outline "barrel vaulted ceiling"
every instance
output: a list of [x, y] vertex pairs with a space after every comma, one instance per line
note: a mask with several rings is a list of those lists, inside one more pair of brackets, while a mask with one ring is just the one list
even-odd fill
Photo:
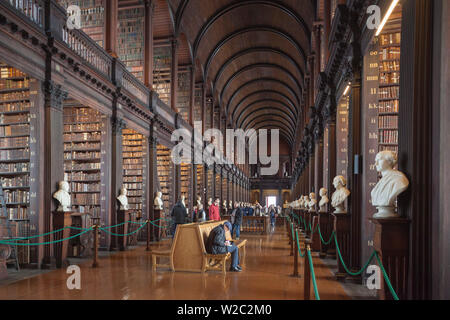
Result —
[[197, 81], [204, 81], [207, 85], [208, 94], [226, 115], [229, 123], [236, 128], [249, 129], [280, 129], [280, 133], [292, 147], [295, 139], [297, 120], [302, 113], [301, 102], [304, 90], [304, 82], [307, 58], [311, 51], [311, 32], [315, 15], [314, 1], [307, 0], [168, 0], [173, 29], [176, 36], [184, 35], [190, 48], [191, 55], [198, 67]]

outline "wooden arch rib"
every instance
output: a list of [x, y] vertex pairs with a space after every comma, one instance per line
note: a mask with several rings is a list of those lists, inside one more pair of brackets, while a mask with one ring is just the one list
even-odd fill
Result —
[[[209, 18], [201, 28], [194, 41], [194, 53], [197, 53], [197, 51], [201, 42], [208, 31], [215, 22], [230, 11], [240, 8], [244, 6], [259, 4], [273, 7], [282, 11], [292, 18], [299, 24], [303, 31], [309, 44], [311, 41], [311, 31], [310, 29], [302, 17], [300, 16], [293, 10], [284, 4], [278, 2], [267, 0], [238, 0], [231, 4], [224, 7], [220, 9]], [[301, 49], [306, 59], [306, 55], [302, 47]], [[183, 15], [181, 13], [180, 20], [180, 25]]]
[[254, 96], [268, 93], [269, 94], [273, 95], [278, 96], [286, 100], [286, 104], [294, 113], [296, 118], [298, 116], [298, 112], [297, 108], [290, 98], [283, 93], [279, 91], [273, 90], [260, 90], [252, 92], [239, 101], [236, 105], [231, 111], [231, 118], [232, 120], [236, 119], [235, 116], [238, 111], [239, 113], [240, 105], [244, 105], [244, 101]]
[[298, 91], [299, 95], [302, 95], [303, 89], [301, 85], [293, 74], [287, 69], [279, 65], [270, 63], [257, 63], [255, 64], [247, 65], [236, 72], [227, 80], [222, 89], [219, 96], [218, 102], [221, 103], [224, 94], [228, 88], [231, 83], [241, 75], [246, 72], [254, 69], [261, 68], [271, 68], [279, 70], [286, 74], [291, 81], [296, 84]]
[[[253, 128], [254, 129], [256, 128], [258, 124], [269, 122], [276, 125], [280, 130], [284, 130], [289, 134], [292, 139], [295, 135], [295, 132], [294, 132], [286, 125], [285, 120], [283, 117], [275, 115], [267, 115], [264, 117], [258, 117], [247, 123], [243, 129], [246, 130]], [[280, 124], [279, 122], [283, 123], [287, 126], [286, 127], [281, 125]]]
[[297, 102], [297, 110], [299, 109], [300, 105], [300, 99], [296, 92], [285, 82], [281, 80], [274, 78], [258, 78], [249, 81], [243, 84], [235, 90], [233, 94], [230, 98], [227, 103], [226, 109], [227, 115], [229, 112], [229, 108], [231, 103], [240, 91], [247, 86], [258, 82], [272, 82], [280, 84], [283, 86], [296, 98]]
[[255, 134], [250, 134], [248, 138], [250, 142], [255, 136], [258, 132], [258, 130], [265, 129], [274, 129], [279, 130], [281, 136], [285, 138], [291, 147], [293, 146], [293, 142], [294, 140], [288, 132], [277, 124], [273, 124], [275, 123], [268, 121], [270, 120], [265, 120], [255, 125], [253, 128], [255, 130]]
[[[282, 30], [272, 26], [264, 25], [259, 26], [251, 26], [240, 29], [233, 32], [226, 36], [220, 41], [216, 45], [209, 55], [205, 64], [205, 70], [204, 79], [207, 79], [208, 74], [210, 65], [214, 58], [220, 50], [227, 42], [240, 35], [251, 32], [268, 32], [273, 33], [282, 37], [289, 41], [297, 50], [301, 54], [303, 61], [306, 66], [307, 62], [307, 58], [304, 49], [300, 45], [291, 35], [286, 33]], [[194, 56], [196, 56], [196, 50], [194, 45]]]
[[279, 50], [275, 48], [269, 47], [251, 47], [238, 52], [230, 58], [226, 60], [226, 61], [219, 69], [214, 79], [213, 84], [213, 92], [218, 81], [224, 72], [227, 68], [229, 66], [236, 60], [249, 54], [260, 52], [266, 52], [279, 55], [290, 62], [304, 79], [304, 71], [298, 64], [293, 57], [282, 50]]
[[263, 115], [267, 115], [267, 113], [262, 113], [261, 115], [261, 112], [265, 111], [265, 112], [269, 111], [269, 110], [274, 112], [274, 114], [278, 114], [283, 116], [289, 123], [292, 128], [295, 128], [295, 119], [294, 119], [288, 114], [286, 112], [285, 106], [281, 105], [265, 104], [263, 106], [259, 106], [257, 110], [251, 111], [244, 110], [241, 115], [236, 121], [236, 123], [237, 127], [241, 127], [242, 125], [246, 123], [247, 120], [252, 119], [257, 116]]

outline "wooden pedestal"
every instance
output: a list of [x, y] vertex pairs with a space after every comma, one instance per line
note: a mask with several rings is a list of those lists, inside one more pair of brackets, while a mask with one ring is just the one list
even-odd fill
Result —
[[311, 213], [312, 227], [311, 246], [311, 250], [314, 252], [319, 252], [320, 250], [321, 245], [321, 241], [318, 228], [316, 229], [319, 223], [319, 216], [316, 211]]
[[[161, 220], [159, 220], [161, 217], [161, 210], [157, 209], [154, 209], [154, 211], [153, 218], [148, 219], [153, 222], [150, 225], [151, 231], [150, 229], [151, 235], [151, 241], [159, 241], [161, 237], [161, 229], [158, 227], [156, 226], [161, 226]], [[169, 226], [169, 224], [165, 224], [168, 226]]]
[[[409, 256], [409, 238], [410, 220], [404, 218], [382, 219], [375, 219], [371, 218], [370, 221], [375, 225], [374, 242], [374, 248], [378, 253], [392, 285], [400, 300], [407, 299], [408, 270]], [[379, 290], [379, 296], [381, 300], [394, 300], [388, 287], [383, 279], [381, 279], [381, 290]]]
[[306, 229], [305, 233], [307, 238], [311, 240], [311, 231], [309, 227], [311, 223], [312, 226], [311, 217], [311, 212], [310, 212], [306, 210], [304, 212], [304, 216], [306, 225]]
[[[68, 267], [69, 263], [67, 259], [68, 253], [68, 246], [69, 242], [68, 240], [59, 242], [53, 244], [55, 262], [56, 268], [61, 268]], [[75, 214], [75, 212], [53, 212], [53, 230], [57, 230], [72, 226], [72, 214]], [[65, 230], [58, 232], [53, 235], [53, 240], [55, 241], [68, 238], [70, 237], [71, 229], [67, 228]]]
[[[330, 238], [333, 230], [331, 222], [331, 215], [327, 212], [321, 212], [318, 216], [320, 231], [324, 241], [329, 241]], [[330, 244], [326, 245], [319, 239], [320, 243], [320, 248], [319, 250], [320, 254], [320, 258], [324, 258], [327, 256], [328, 248], [330, 247], [331, 243], [334, 243], [334, 239], [332, 240]], [[320, 239], [320, 234], [319, 237]]]
[[[135, 233], [127, 237], [127, 244], [130, 246], [134, 246], [138, 245], [138, 233]], [[135, 211], [130, 211], [128, 217], [128, 221], [137, 222], [137, 215]], [[130, 233], [136, 231], [140, 226], [139, 224], [134, 223], [129, 225], [129, 231]]]
[[[346, 213], [333, 213], [334, 221], [334, 229], [339, 247], [343, 260], [347, 267], [348, 267], [350, 260], [350, 234], [351, 216]], [[334, 274], [338, 280], [345, 280], [347, 274], [339, 258], [337, 250], [336, 249], [336, 254], [338, 271]]]
[[[124, 223], [129, 221], [128, 219], [129, 219], [130, 210], [118, 210], [117, 213], [117, 224], [122, 224], [118, 227], [112, 230], [116, 230], [112, 232], [119, 234], [127, 234], [128, 232], [128, 223]], [[118, 249], [121, 251], [125, 251], [127, 248], [127, 236], [113, 236], [117, 238], [116, 239], [118, 245]]]

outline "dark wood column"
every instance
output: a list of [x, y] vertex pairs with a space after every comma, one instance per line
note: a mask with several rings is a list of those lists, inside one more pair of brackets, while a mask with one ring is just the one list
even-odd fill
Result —
[[144, 82], [146, 86], [150, 89], [152, 89], [153, 83], [153, 60], [154, 62], [153, 55], [153, 19], [154, 9], [155, 5], [154, 0], [145, 0], [144, 4], [145, 4], [144, 40]]
[[315, 188], [316, 198], [319, 199], [319, 191], [323, 186], [323, 155], [324, 147], [323, 138], [322, 138], [316, 143], [315, 154], [315, 170], [314, 181]]
[[[122, 130], [126, 127], [124, 122], [117, 114], [117, 107], [114, 107], [113, 115], [111, 119], [112, 130], [111, 141], [111, 172], [110, 199], [110, 209], [111, 225], [115, 225], [118, 224], [118, 213], [119, 205], [117, 199], [116, 200], [122, 186], [123, 177], [122, 144]], [[120, 241], [119, 237], [112, 236], [109, 245], [109, 250], [115, 250], [119, 249], [119, 245], [118, 241]], [[100, 247], [103, 247], [102, 243]]]
[[433, 146], [435, 142], [432, 132], [433, 67], [433, 1], [421, 0], [403, 2], [402, 23], [401, 72], [399, 122], [399, 170], [405, 173], [411, 182], [408, 190], [398, 198], [399, 213], [404, 217], [411, 219], [410, 246], [410, 253], [409, 299], [432, 299], [432, 288], [431, 284], [433, 263], [440, 263], [437, 257], [432, 260], [432, 240], [431, 229], [433, 214], [440, 214], [431, 210], [433, 186], [432, 180]]
[[[44, 94], [45, 103], [44, 112], [44, 150], [44, 161], [43, 165], [44, 171], [43, 191], [44, 199], [43, 225], [44, 223], [43, 234], [53, 230], [52, 213], [57, 209], [56, 204], [52, 196], [58, 189], [58, 182], [64, 180], [64, 164], [63, 133], [63, 102], [67, 97], [67, 93], [62, 89], [60, 85], [56, 85], [51, 79], [51, 72], [48, 72], [48, 79], [43, 84], [42, 90]], [[46, 268], [53, 266], [53, 245], [45, 245], [42, 253], [42, 248], [38, 248], [37, 258], [41, 259], [43, 253], [42, 267]], [[52, 241], [51, 236], [46, 236], [43, 241]], [[50, 64], [52, 59], [50, 53], [48, 53], [48, 63]], [[42, 262], [38, 260], [37, 263]]]
[[195, 94], [195, 64], [191, 65], [190, 68], [189, 67], [191, 79], [190, 77], [190, 97], [189, 116], [189, 123], [193, 128], [194, 124], [194, 114]]
[[[150, 166], [148, 170], [148, 177], [147, 181], [149, 182], [148, 192], [148, 196], [150, 200], [149, 212], [148, 216], [150, 221], [156, 220], [154, 206], [154, 200], [156, 196], [157, 188], [158, 184], [157, 179], [158, 179], [157, 166], [157, 136], [155, 126], [155, 119], [153, 119], [150, 126], [150, 131], [149, 135], [148, 144], [149, 162]], [[155, 241], [159, 240], [159, 228], [151, 224], [151, 229], [150, 240]]]
[[118, 57], [117, 52], [117, 46], [118, 24], [118, 0], [108, 0], [103, 2], [105, 10], [104, 12], [105, 22], [105, 26], [104, 30], [105, 34], [105, 39], [104, 43], [105, 49], [110, 55], [116, 58]]
[[177, 106], [177, 102], [178, 80], [178, 40], [176, 39], [172, 39], [171, 44], [171, 51], [172, 55], [171, 66], [171, 108], [176, 112], [178, 112]]
[[324, 58], [326, 62], [328, 61], [329, 57], [329, 40], [331, 28], [331, 0], [324, 0], [324, 23], [323, 21], [324, 27], [324, 35], [323, 39], [324, 51]]
[[[352, 270], [359, 270], [361, 263], [361, 230], [362, 188], [363, 181], [361, 172], [355, 173], [355, 156], [361, 157], [362, 153], [362, 122], [361, 115], [362, 93], [362, 64], [361, 45], [359, 41], [360, 37], [359, 29], [353, 26], [353, 34], [354, 40], [351, 45], [353, 49], [352, 66], [352, 78], [349, 108], [348, 170], [348, 189], [352, 191], [349, 202], [349, 214], [351, 214], [351, 251], [350, 266]], [[359, 160], [359, 170], [361, 171], [361, 161]]]

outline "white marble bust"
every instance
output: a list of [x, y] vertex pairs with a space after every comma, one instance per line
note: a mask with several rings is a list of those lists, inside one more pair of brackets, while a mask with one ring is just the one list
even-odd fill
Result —
[[118, 197], [117, 198], [120, 203], [120, 210], [128, 210], [129, 208], [127, 194], [127, 189], [124, 187], [122, 187], [120, 191], [120, 193]]
[[309, 203], [310, 201], [309, 196], [303, 196], [303, 209], [309, 209]]
[[328, 190], [325, 188], [321, 188], [319, 192], [321, 199], [319, 203], [320, 212], [327, 212], [327, 206], [329, 202], [328, 194]]
[[203, 199], [199, 196], [198, 195], [197, 199], [196, 203], [197, 201], [197, 207], [198, 207], [203, 204], [202, 203], [201, 201]]
[[229, 203], [229, 208], [232, 209], [233, 209], [232, 200], [230, 200]]
[[58, 212], [68, 212], [72, 211], [71, 208], [71, 197], [69, 193], [69, 183], [66, 181], [60, 181], [59, 184], [59, 190], [54, 193], [53, 198], [57, 200], [59, 203], [59, 205], [57, 209]]
[[296, 201], [297, 209], [302, 209], [303, 207], [304, 201], [304, 197], [302, 196], [297, 200]]
[[346, 179], [342, 176], [336, 176], [333, 181], [333, 184], [336, 189], [332, 196], [332, 205], [335, 209], [334, 213], [347, 213], [345, 209], [345, 202], [348, 197], [349, 197], [350, 193], [350, 192], [346, 187], [346, 183], [347, 183]]
[[378, 153], [375, 160], [377, 171], [381, 173], [382, 177], [381, 179], [374, 188], [371, 193], [372, 199], [372, 205], [377, 208], [378, 212], [372, 217], [377, 218], [392, 218], [399, 217], [399, 215], [395, 213], [395, 202], [398, 196], [406, 190], [409, 185], [409, 181], [403, 173], [394, 169], [394, 168], [397, 163], [397, 157], [395, 153], [391, 151], [383, 151]]
[[154, 200], [154, 209], [157, 210], [163, 210], [163, 201], [161, 197], [162, 197], [162, 192], [157, 192], [156, 196]]
[[309, 212], [313, 212], [315, 209], [317, 202], [316, 196], [315, 193], [310, 193], [310, 200], [308, 204]]
[[181, 203], [182, 203], [185, 208], [186, 206], [185, 201], [185, 197], [183, 194], [181, 197]]

